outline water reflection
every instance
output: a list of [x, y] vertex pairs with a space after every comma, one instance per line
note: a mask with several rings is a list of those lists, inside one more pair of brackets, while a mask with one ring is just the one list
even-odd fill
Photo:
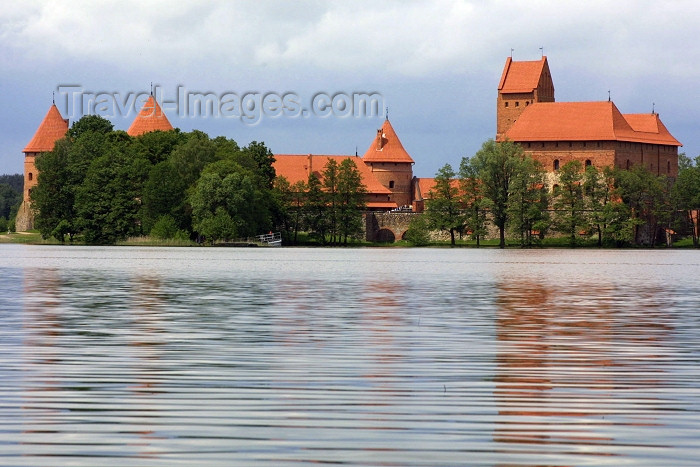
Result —
[[608, 266], [599, 253], [418, 250], [285, 250], [279, 251], [124, 249], [57, 249], [8, 251], [23, 256], [24, 268], [0, 264], [8, 285], [0, 295], [0, 398], [0, 465], [228, 465], [267, 466], [316, 464], [445, 466], [462, 465], [693, 465], [699, 453], [694, 435], [700, 427], [700, 385], [697, 304], [700, 288], [686, 276], [700, 273], [700, 261], [688, 263], [680, 273], [666, 261], [630, 274], [630, 257], [613, 254]]
[[499, 405], [499, 418], [493, 439], [510, 449], [530, 454], [532, 465], [538, 465], [542, 453], [578, 453], [588, 456], [615, 456], [636, 448], [670, 448], [646, 437], [622, 440], [615, 434], [626, 433], [624, 426], [663, 427], [658, 415], [673, 402], [660, 396], [663, 381], [668, 378], [662, 364], [668, 356], [668, 341], [672, 328], [661, 304], [665, 290], [652, 288], [641, 291], [618, 288], [597, 283], [552, 287], [548, 284], [525, 280], [500, 284], [498, 288], [498, 350], [495, 395]]

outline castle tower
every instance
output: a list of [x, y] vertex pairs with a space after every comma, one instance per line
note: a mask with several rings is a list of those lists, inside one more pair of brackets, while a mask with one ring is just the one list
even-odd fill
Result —
[[52, 151], [57, 140], [63, 138], [68, 130], [68, 118], [64, 120], [54, 102], [49, 110], [30, 141], [23, 150], [24, 154], [24, 180], [23, 201], [19, 209], [16, 220], [16, 227], [17, 231], [25, 231], [33, 229], [34, 221], [30, 206], [30, 196], [31, 190], [37, 185], [37, 170], [35, 164], [36, 157], [41, 153]]
[[505, 134], [529, 105], [540, 102], [554, 102], [554, 87], [548, 65], [546, 55], [536, 61], [513, 61], [511, 57], [507, 58], [498, 87], [497, 110], [497, 132], [496, 139], [500, 141]]
[[142, 135], [142, 134], [154, 131], [168, 131], [173, 129], [173, 128], [163, 111], [152, 94], [151, 94], [139, 113], [136, 117], [127, 131], [128, 134], [133, 137]]
[[377, 130], [376, 137], [363, 157], [363, 161], [371, 170], [376, 179], [390, 191], [389, 201], [396, 202], [397, 206], [412, 205], [412, 185], [413, 175], [412, 170], [413, 160], [404, 148], [392, 126], [387, 118], [384, 122], [381, 129]]

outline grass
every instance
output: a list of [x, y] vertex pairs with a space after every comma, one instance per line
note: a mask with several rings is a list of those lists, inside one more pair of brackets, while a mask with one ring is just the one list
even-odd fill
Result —
[[17, 232], [0, 234], [0, 243], [24, 244], [41, 245], [54, 245], [61, 244], [53, 238], [46, 239], [42, 239], [41, 234], [35, 230], [27, 232]]

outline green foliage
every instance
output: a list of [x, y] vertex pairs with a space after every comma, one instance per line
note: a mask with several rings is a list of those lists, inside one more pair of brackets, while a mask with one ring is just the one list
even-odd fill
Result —
[[193, 227], [195, 231], [211, 240], [253, 236], [268, 230], [271, 226], [270, 210], [273, 200], [271, 190], [266, 189], [259, 175], [251, 172], [230, 161], [220, 161], [208, 166], [203, 172], [189, 198], [192, 209]]
[[183, 133], [178, 129], [174, 129], [169, 131], [157, 131], [147, 132], [135, 138], [135, 147], [143, 151], [151, 164], [155, 165], [168, 159], [176, 147], [187, 140], [187, 134]]
[[429, 198], [426, 204], [426, 213], [429, 224], [432, 228], [450, 233], [451, 246], [455, 246], [455, 232], [463, 227], [464, 221], [461, 210], [462, 204], [455, 178], [456, 174], [449, 164], [445, 164], [436, 174], [434, 188], [430, 191]]
[[162, 239], [168, 239], [187, 240], [188, 236], [187, 232], [179, 229], [175, 219], [170, 215], [166, 214], [161, 216], [155, 223], [150, 231], [150, 235], [155, 238]]
[[[697, 221], [694, 217], [693, 213], [700, 209], [700, 156], [693, 161], [682, 153], [679, 157], [679, 173], [671, 192], [671, 199], [676, 210], [683, 215], [674, 220], [674, 228], [687, 230], [691, 234], [693, 245], [697, 247], [699, 243]], [[680, 158], [684, 158], [683, 163], [680, 163]]]
[[558, 184], [554, 191], [553, 198], [553, 206], [555, 214], [554, 221], [554, 228], [558, 231], [568, 235], [571, 247], [576, 246], [578, 242], [578, 235], [579, 231], [586, 231], [588, 227], [587, 220], [585, 214], [585, 206], [583, 194], [584, 176], [582, 171], [583, 167], [580, 161], [575, 160], [566, 163], [561, 168], [558, 174]]
[[507, 212], [510, 219], [508, 223], [511, 231], [518, 236], [522, 247], [528, 247], [537, 243], [549, 227], [550, 222], [548, 208], [549, 200], [545, 180], [545, 172], [541, 165], [528, 156], [517, 161], [518, 170], [512, 176]]
[[494, 223], [499, 229], [500, 237], [499, 246], [505, 248], [505, 230], [509, 217], [509, 200], [512, 190], [511, 184], [516, 175], [521, 168], [524, 155], [522, 148], [517, 144], [511, 141], [497, 142], [489, 139], [475, 155], [472, 163], [482, 182], [484, 196], [491, 201], [491, 215]]
[[87, 115], [73, 123], [72, 127], [68, 130], [67, 135], [69, 139], [77, 139], [87, 133], [97, 133], [105, 135], [113, 131], [113, 125], [109, 120], [97, 115]]
[[464, 157], [461, 161], [459, 175], [459, 184], [462, 196], [461, 201], [464, 208], [464, 228], [470, 233], [470, 237], [475, 241], [478, 248], [481, 244], [481, 240], [487, 233], [486, 225], [487, 221], [487, 214], [491, 205], [491, 201], [483, 195], [483, 184], [479, 177], [478, 170], [474, 163], [473, 159]]
[[363, 233], [362, 218], [362, 213], [366, 207], [365, 200], [366, 188], [362, 182], [361, 175], [355, 162], [351, 158], [346, 158], [340, 164], [338, 170], [338, 177], [337, 192], [338, 202], [337, 206], [338, 210], [338, 241], [342, 237], [343, 244], [347, 244], [348, 238], [359, 239]]
[[186, 202], [186, 191], [188, 187], [183, 179], [178, 176], [178, 172], [171, 162], [166, 160], [151, 167], [143, 188], [143, 203], [141, 213], [142, 226], [145, 233], [149, 233], [157, 220], [166, 215], [174, 219], [179, 229], [188, 230], [190, 219]]
[[8, 183], [0, 183], [0, 218], [10, 219], [12, 217], [12, 213], [21, 203], [23, 194], [22, 189], [18, 190], [14, 189], [13, 186]]
[[404, 236], [404, 237], [412, 246], [426, 246], [430, 244], [430, 229], [429, 220], [427, 216], [423, 214], [416, 214], [410, 223], [409, 227]]
[[660, 229], [669, 227], [672, 213], [671, 198], [671, 181], [665, 176], [657, 176], [643, 166], [635, 166], [628, 170], [618, 170], [615, 174], [615, 181], [620, 195], [638, 221], [637, 226], [645, 226], [649, 229], [647, 234], [640, 239], [639, 230], [635, 227], [634, 239], [651, 247], [657, 243], [657, 235]]
[[241, 151], [244, 156], [248, 156], [254, 160], [256, 165], [257, 171], [262, 177], [268, 188], [272, 188], [276, 174], [273, 165], [275, 161], [273, 153], [261, 142], [254, 141]]

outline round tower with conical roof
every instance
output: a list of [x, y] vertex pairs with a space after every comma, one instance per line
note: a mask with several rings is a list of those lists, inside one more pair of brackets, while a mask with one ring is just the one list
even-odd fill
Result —
[[404, 148], [387, 117], [381, 128], [377, 130], [377, 135], [363, 157], [363, 161], [371, 170], [376, 179], [392, 192], [388, 197], [399, 206], [408, 206], [412, 205], [413, 195], [412, 185], [413, 177], [412, 168], [414, 161]]
[[31, 209], [30, 195], [32, 190], [36, 185], [38, 181], [38, 174], [35, 163], [36, 158], [40, 153], [52, 151], [57, 140], [63, 138], [68, 130], [69, 124], [69, 120], [63, 118], [55, 104], [53, 103], [31, 140], [23, 150], [24, 154], [24, 181], [23, 200], [18, 212], [16, 219], [16, 231], [26, 231], [34, 228], [34, 218]]

